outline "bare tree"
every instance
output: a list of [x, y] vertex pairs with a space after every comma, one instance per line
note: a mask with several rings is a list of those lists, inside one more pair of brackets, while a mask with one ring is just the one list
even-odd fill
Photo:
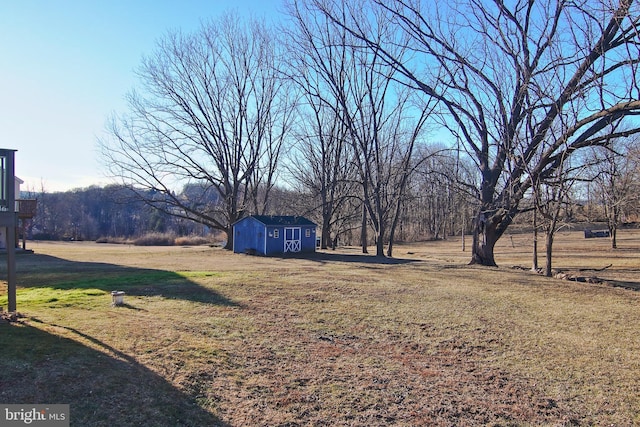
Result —
[[[556, 232], [566, 225], [567, 213], [572, 202], [571, 193], [572, 186], [577, 182], [580, 173], [585, 167], [571, 167], [567, 159], [561, 159], [560, 168], [556, 169], [553, 175], [546, 178], [544, 182], [533, 183], [534, 215], [536, 222], [536, 227], [540, 227], [545, 232], [545, 268], [544, 272], [547, 277], [552, 277], [552, 267], [553, 245]], [[534, 246], [535, 254], [534, 267], [537, 271], [537, 242]], [[537, 240], [537, 230], [535, 230], [535, 237]]]
[[[262, 213], [270, 190], [275, 182], [279, 155], [288, 133], [293, 109], [286, 89], [277, 69], [280, 64], [275, 36], [264, 24], [257, 22], [244, 23], [233, 13], [205, 24], [193, 34], [171, 33], [159, 41], [155, 52], [144, 59], [137, 73], [141, 82], [141, 89], [128, 95], [129, 114], [113, 118], [109, 128], [111, 137], [101, 141], [102, 153], [111, 174], [138, 192], [139, 197], [152, 206], [176, 216], [199, 222], [227, 233], [227, 248], [232, 248], [231, 224], [249, 213]], [[218, 193], [217, 203], [205, 204], [180, 195], [176, 189], [198, 182], [204, 192], [213, 191]]]
[[457, 150], [448, 149], [443, 145], [438, 145], [418, 153], [416, 173], [412, 179], [411, 186], [411, 207], [414, 222], [420, 227], [413, 232], [422, 238], [437, 239], [445, 239], [451, 235], [459, 233], [464, 236], [469, 222], [468, 218], [474, 206], [474, 199], [472, 191], [474, 182], [473, 165]]
[[638, 182], [640, 178], [640, 164], [634, 152], [633, 147], [637, 147], [638, 138], [635, 138], [631, 141], [614, 141], [607, 147], [600, 147], [593, 151], [591, 161], [594, 165], [593, 188], [602, 206], [610, 234], [612, 250], [617, 248], [617, 230], [625, 215], [629, 213], [637, 206], [639, 199], [638, 193], [640, 189]]
[[[417, 111], [411, 108], [411, 98], [407, 92], [399, 91], [392, 86], [393, 80], [389, 72], [381, 69], [384, 65], [379, 62], [380, 58], [375, 55], [369, 58], [372, 62], [364, 64], [360, 84], [355, 89], [353, 100], [355, 108], [352, 115], [348, 117], [351, 134], [351, 141], [355, 154], [355, 164], [359, 174], [363, 193], [363, 203], [374, 231], [377, 256], [384, 256], [385, 239], [388, 239], [388, 232], [400, 212], [400, 207], [406, 191], [408, 178], [413, 169], [412, 156], [417, 145], [423, 141], [422, 131], [430, 109], [430, 105], [423, 105], [413, 117], [409, 115]], [[392, 244], [387, 255], [392, 255]]]
[[285, 73], [295, 83], [301, 94], [301, 101], [298, 106], [299, 117], [296, 135], [296, 143], [290, 151], [288, 158], [294, 179], [314, 195], [320, 212], [322, 236], [321, 241], [322, 250], [334, 245], [335, 239], [334, 226], [341, 220], [339, 216], [345, 214], [344, 208], [349, 206], [348, 199], [355, 196], [355, 175], [352, 167], [353, 153], [348, 142], [349, 131], [340, 99], [347, 86], [345, 69], [352, 66], [350, 49], [344, 42], [344, 31], [330, 31], [323, 20], [314, 15], [301, 3], [291, 2], [288, 6], [290, 16], [295, 24], [293, 28], [287, 27], [283, 30], [287, 35], [288, 46]]
[[[602, 0], [570, 2], [551, 0], [536, 1], [522, 0], [512, 2], [473, 0], [456, 0], [434, 4], [417, 0], [372, 0], [372, 10], [363, 13], [364, 2], [348, 2], [346, 8], [339, 0], [315, 0], [315, 5], [333, 20], [359, 39], [400, 73], [408, 86], [440, 101], [441, 108], [440, 123], [462, 142], [475, 161], [481, 178], [476, 186], [479, 205], [474, 223], [474, 237], [471, 263], [495, 265], [494, 246], [518, 213], [520, 203], [536, 181], [553, 175], [560, 168], [561, 160], [586, 147], [607, 144], [610, 139], [636, 134], [640, 129], [636, 123], [609, 136], [601, 131], [627, 117], [640, 113], [638, 66], [640, 58], [639, 6], [632, 0]], [[378, 38], [363, 17], [388, 14], [396, 29], [410, 38], [413, 57], [398, 56], [393, 41]]]
[[[291, 2], [290, 9], [298, 27], [297, 45], [302, 53], [297, 62], [298, 79], [311, 98], [310, 103], [329, 110], [325, 117], [335, 120], [341, 120], [343, 126], [334, 145], [348, 143], [352, 156], [341, 158], [342, 162], [356, 171], [361, 190], [363, 251], [366, 251], [366, 234], [368, 223], [373, 228], [377, 256], [384, 256], [384, 244], [394, 223], [393, 217], [399, 213], [399, 205], [406, 188], [407, 179], [413, 164], [411, 160], [414, 147], [423, 141], [422, 133], [430, 107], [394, 81], [395, 70], [389, 66], [382, 56], [363, 45], [347, 31], [324, 16], [307, 8], [308, 2]], [[384, 16], [372, 25], [378, 39], [394, 38], [398, 40], [397, 52], [402, 51], [402, 42], [390, 32], [389, 22]], [[325, 154], [326, 142], [318, 145], [319, 157]], [[342, 154], [348, 153], [345, 147]]]
[[296, 181], [300, 183], [306, 190], [312, 192], [314, 201], [310, 211], [319, 211], [320, 221], [322, 231], [321, 238], [321, 248], [325, 249], [332, 245], [335, 235], [334, 225], [339, 221], [338, 215], [344, 214], [343, 209], [347, 204], [347, 200], [353, 196], [355, 185], [350, 164], [344, 124], [341, 120], [327, 120], [327, 109], [314, 108], [312, 113], [304, 117], [308, 117], [296, 138], [296, 144], [289, 152], [290, 169]]

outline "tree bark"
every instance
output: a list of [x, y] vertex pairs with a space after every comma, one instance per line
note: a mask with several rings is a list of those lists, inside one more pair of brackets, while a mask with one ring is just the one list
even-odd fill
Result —
[[534, 209], [533, 216], [533, 240], [532, 263], [532, 271], [538, 271], [538, 238], [537, 211], [538, 210]]
[[483, 210], [479, 211], [474, 221], [473, 231], [472, 256], [470, 264], [478, 264], [488, 266], [497, 266], [494, 255], [494, 248], [496, 243], [502, 235], [508, 224], [504, 224], [505, 219], [502, 210], [498, 209], [493, 211]]
[[611, 246], [612, 249], [617, 249], [617, 227], [619, 219], [618, 210], [619, 212], [619, 207], [615, 205], [612, 208], [612, 217], [610, 221], [609, 228], [610, 232]]
[[393, 256], [393, 245], [395, 237], [395, 233], [399, 220], [400, 215], [400, 211], [402, 204], [399, 198], [398, 199], [391, 226], [390, 228], [388, 245], [387, 254], [388, 258]]
[[332, 245], [330, 225], [330, 216], [323, 213], [323, 220], [321, 240], [321, 249], [326, 249]]
[[234, 228], [230, 227], [224, 230], [223, 230], [226, 234], [227, 237], [224, 249], [229, 250], [233, 250], [233, 239], [234, 241], [233, 229]]
[[362, 210], [362, 216], [361, 233], [361, 237], [362, 253], [367, 254], [368, 254], [368, 250], [367, 248], [368, 244], [367, 225], [367, 214], [366, 207], [363, 203]]
[[495, 229], [489, 228], [481, 232], [482, 231], [474, 230], [473, 241], [472, 258], [470, 264], [476, 264], [488, 266], [497, 266], [494, 256], [494, 246], [498, 239], [495, 232]]
[[379, 233], [376, 240], [376, 256], [379, 257], [385, 257], [384, 248], [384, 233], [385, 231], [383, 227], [383, 223], [379, 223]]
[[550, 277], [552, 276], [552, 247], [554, 238], [554, 234], [553, 230], [548, 230], [546, 234], [546, 259], [545, 272], [545, 276]]

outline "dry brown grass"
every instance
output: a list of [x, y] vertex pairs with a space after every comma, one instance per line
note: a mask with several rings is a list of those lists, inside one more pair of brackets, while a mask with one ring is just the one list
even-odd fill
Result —
[[[460, 240], [397, 246], [395, 260], [379, 260], [351, 248], [325, 252], [310, 259], [265, 258], [231, 254], [215, 247], [142, 247], [70, 243], [32, 243], [36, 255], [19, 257], [21, 323], [0, 324], [0, 347], [5, 350], [0, 361], [0, 402], [70, 402], [74, 425], [141, 425], [146, 419], [157, 425], [406, 425], [640, 425], [639, 294], [623, 287], [640, 283], [640, 233], [623, 232], [618, 251], [610, 251], [605, 240], [584, 240], [579, 233], [561, 233], [558, 238], [555, 265], [565, 271], [612, 266], [601, 272], [583, 272], [607, 279], [603, 284], [585, 284], [546, 278], [510, 266], [530, 266], [529, 239], [524, 235], [505, 236], [497, 248], [498, 269], [467, 266], [469, 254], [460, 252]], [[110, 307], [109, 290], [126, 289], [125, 307]]]

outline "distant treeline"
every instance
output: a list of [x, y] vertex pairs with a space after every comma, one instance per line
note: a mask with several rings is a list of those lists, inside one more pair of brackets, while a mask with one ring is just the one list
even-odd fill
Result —
[[27, 223], [27, 238], [35, 240], [95, 240], [114, 237], [125, 238], [135, 238], [152, 232], [163, 233], [173, 233], [179, 235], [208, 235], [207, 228], [191, 221], [184, 220], [149, 206], [137, 198], [133, 192], [125, 187], [112, 185], [104, 187], [95, 186], [63, 192], [38, 192], [22, 192], [21, 199], [37, 199], [37, 215]]
[[[62, 192], [22, 192], [20, 199], [37, 199], [37, 212], [35, 218], [26, 222], [26, 232], [28, 240], [48, 240], [131, 241], [147, 235], [161, 233], [178, 236], [198, 236], [225, 241], [225, 234], [180, 215], [185, 214], [168, 201], [163, 208], [163, 195], [147, 191], [144, 195], [127, 187], [114, 185], [104, 187], [94, 186]], [[428, 187], [431, 183], [422, 182], [417, 191], [408, 198], [402, 207], [396, 241], [407, 241], [439, 239], [460, 233], [464, 227], [470, 233], [470, 223], [461, 217], [471, 215], [471, 206], [461, 202], [460, 195], [451, 191], [451, 186], [446, 192], [440, 183], [438, 190]], [[278, 215], [282, 214], [307, 216], [318, 224], [320, 233], [322, 221], [322, 206], [314, 196], [304, 191], [275, 187], [270, 190], [269, 201], [262, 213]], [[334, 244], [361, 245], [362, 205], [355, 197], [344, 197], [339, 215], [333, 220], [331, 240]], [[211, 214], [222, 218], [214, 207], [222, 205], [219, 194], [214, 191], [193, 186], [187, 186], [176, 196], [190, 201], [189, 206], [199, 205], [211, 210]], [[375, 237], [370, 235], [367, 240], [373, 245]], [[148, 199], [155, 199], [153, 206], [148, 203]], [[243, 215], [253, 213], [247, 210]]]
[[[104, 187], [95, 186], [63, 192], [22, 192], [21, 199], [37, 199], [37, 215], [26, 223], [27, 240], [83, 240], [113, 242], [132, 242], [158, 235], [181, 237], [189, 236], [221, 241], [225, 238], [224, 234], [191, 220], [180, 218], [170, 206], [164, 211], [152, 206], [141, 200], [139, 192], [134, 192], [123, 186], [112, 185]], [[450, 186], [448, 191], [443, 191], [442, 182], [428, 184], [423, 181], [416, 192], [410, 195], [402, 210], [397, 241], [414, 241], [440, 239], [471, 232], [469, 219], [472, 211], [472, 203], [465, 201]], [[304, 215], [321, 225], [322, 212], [315, 198], [304, 192], [273, 188], [265, 214], [291, 214]], [[343, 214], [334, 223], [336, 244], [360, 245], [361, 206], [346, 203]], [[579, 228], [578, 223], [606, 222], [606, 216], [601, 204], [583, 200], [568, 210], [568, 220]], [[200, 191], [195, 186], [184, 188], [180, 196], [219, 204], [217, 193], [210, 191]], [[522, 214], [514, 231], [531, 229], [531, 214]], [[625, 221], [635, 220], [635, 215], [626, 215]]]

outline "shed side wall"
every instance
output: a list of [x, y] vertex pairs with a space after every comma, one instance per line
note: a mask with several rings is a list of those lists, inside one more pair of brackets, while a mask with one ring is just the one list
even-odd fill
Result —
[[234, 253], [244, 253], [248, 251], [254, 251], [257, 253], [264, 254], [264, 225], [253, 218], [247, 217], [234, 225]]
[[[301, 252], [315, 252], [316, 248], [316, 226], [303, 226], [301, 230], [302, 235], [301, 238]], [[309, 230], [309, 237], [305, 237], [307, 236], [306, 230]]]

